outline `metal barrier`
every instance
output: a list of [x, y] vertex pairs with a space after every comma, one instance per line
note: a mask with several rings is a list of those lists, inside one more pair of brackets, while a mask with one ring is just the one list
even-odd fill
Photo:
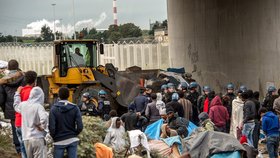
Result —
[[[158, 43], [154, 42], [150, 43], [143, 42], [126, 42], [110, 44], [104, 44], [104, 50], [105, 54], [100, 56], [99, 64], [104, 65], [107, 63], [111, 63], [115, 65], [119, 70], [124, 70], [128, 67], [133, 66], [138, 66], [144, 69], [164, 69], [168, 68], [170, 64], [170, 60], [168, 48], [168, 43]], [[10, 59], [14, 59], [18, 60], [20, 68], [24, 71], [35, 70], [39, 75], [46, 74], [51, 74], [51, 71], [54, 64], [53, 57], [53, 43], [37, 43], [33, 44], [13, 43], [0, 43], [0, 60], [9, 61]]]

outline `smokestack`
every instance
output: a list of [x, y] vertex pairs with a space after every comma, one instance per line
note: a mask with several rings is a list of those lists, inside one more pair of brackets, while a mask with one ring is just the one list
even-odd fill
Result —
[[118, 26], [116, 25], [118, 25], [117, 18], [117, 13], [116, 0], [113, 0], [113, 11], [114, 25]]

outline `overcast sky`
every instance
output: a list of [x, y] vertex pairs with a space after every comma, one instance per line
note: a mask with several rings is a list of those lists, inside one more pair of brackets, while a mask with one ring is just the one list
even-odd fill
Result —
[[[26, 27], [33, 22], [39, 21], [40, 24], [43, 19], [49, 22], [52, 22], [54, 18], [53, 13], [53, 7], [51, 4], [55, 3], [55, 14], [56, 20], [63, 19], [56, 25], [73, 25], [73, 13], [72, 0], [0, 0], [0, 32], [4, 33], [5, 35], [9, 34], [16, 35], [14, 34], [21, 35], [21, 30]], [[117, 0], [118, 20], [120, 24], [130, 22], [134, 23], [139, 26], [143, 29], [149, 29], [149, 19], [153, 21], [157, 20], [161, 21], [167, 18], [167, 7], [166, 0]], [[114, 0], [74, 0], [75, 8], [75, 12], [76, 26], [79, 21], [83, 24], [88, 23], [93, 24], [89, 26], [95, 26], [99, 29], [103, 29], [108, 28], [109, 25], [113, 23], [112, 2]]]

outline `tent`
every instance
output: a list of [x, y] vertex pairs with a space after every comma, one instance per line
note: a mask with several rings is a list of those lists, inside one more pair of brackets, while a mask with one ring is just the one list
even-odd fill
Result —
[[[148, 139], [159, 140], [160, 140], [160, 133], [161, 127], [163, 124], [163, 119], [161, 119], [157, 121], [147, 127], [144, 133], [145, 133], [148, 138]], [[189, 121], [189, 124], [187, 128], [188, 130], [188, 135], [190, 135], [193, 131], [193, 130], [197, 128], [197, 126], [193, 124], [193, 123]]]

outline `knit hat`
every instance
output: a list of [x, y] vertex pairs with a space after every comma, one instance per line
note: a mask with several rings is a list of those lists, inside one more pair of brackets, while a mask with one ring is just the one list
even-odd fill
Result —
[[174, 114], [174, 109], [172, 107], [168, 107], [167, 109], [166, 107], [166, 114], [169, 114], [173, 112]]
[[200, 113], [198, 117], [201, 122], [206, 121], [204, 120], [209, 119], [209, 115], [205, 112], [201, 112], [203, 113]]
[[131, 103], [128, 108], [129, 111], [134, 111], [135, 109], [135, 104], [133, 103]]

